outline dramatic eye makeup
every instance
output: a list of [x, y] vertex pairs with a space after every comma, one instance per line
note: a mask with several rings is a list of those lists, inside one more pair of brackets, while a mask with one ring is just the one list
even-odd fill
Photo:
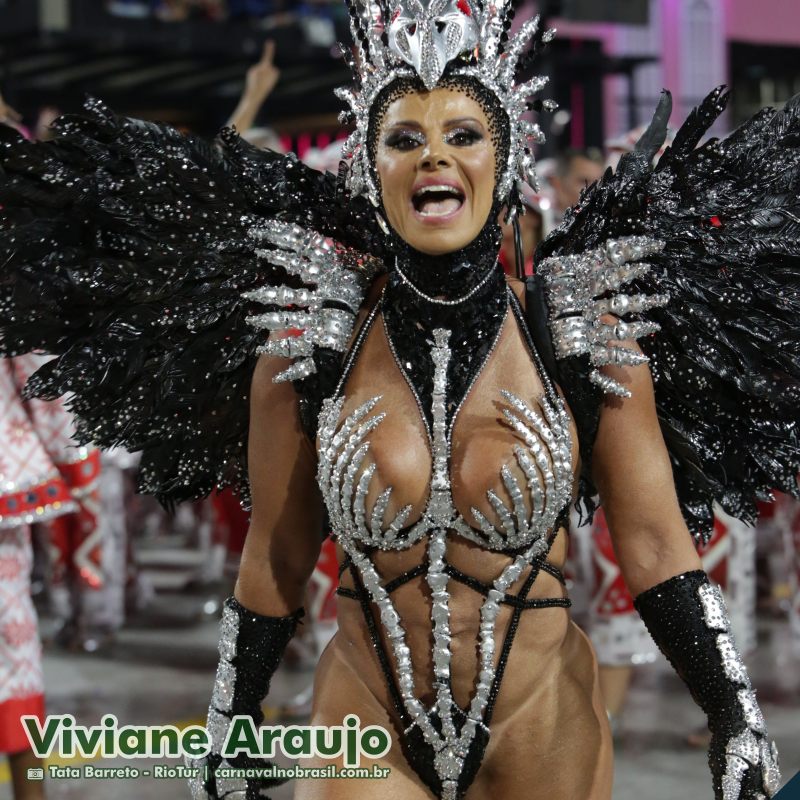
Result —
[[448, 131], [444, 137], [444, 141], [448, 144], [458, 146], [468, 146], [476, 143], [484, 139], [484, 134], [479, 130], [471, 126], [459, 126]]
[[418, 146], [424, 145], [426, 140], [424, 135], [421, 131], [409, 128], [401, 127], [392, 129], [388, 132], [384, 140], [385, 145], [393, 149], [402, 150], [410, 150]]
[[[445, 125], [445, 132], [441, 138], [446, 144], [459, 147], [464, 147], [472, 145], [483, 140], [486, 134], [478, 121], [470, 118], [465, 119], [449, 120]], [[407, 123], [400, 123], [393, 126], [384, 137], [384, 145], [394, 150], [407, 151], [426, 144], [426, 136], [420, 129]]]

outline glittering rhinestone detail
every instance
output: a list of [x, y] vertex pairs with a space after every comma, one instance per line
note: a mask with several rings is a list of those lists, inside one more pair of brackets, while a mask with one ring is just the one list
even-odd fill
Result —
[[365, 295], [365, 287], [381, 266], [373, 259], [353, 250], [334, 246], [320, 234], [295, 225], [268, 219], [250, 229], [249, 235], [262, 245], [254, 251], [258, 258], [285, 269], [287, 273], [314, 287], [265, 286], [245, 293], [242, 297], [277, 309], [247, 317], [247, 322], [256, 328], [272, 332], [266, 344], [258, 349], [258, 353], [295, 359], [293, 364], [274, 378], [275, 382], [303, 379], [316, 371], [313, 356], [315, 348], [321, 347], [344, 353], [351, 335], [356, 315]]
[[[530, 562], [548, 551], [547, 533], [570, 498], [573, 478], [571, 432], [564, 403], [541, 398], [541, 415], [508, 391], [502, 394], [509, 405], [505, 418], [525, 444], [514, 451], [526, 477], [532, 511], [527, 514], [521, 488], [508, 469], [502, 471], [504, 485], [512, 501], [510, 510], [493, 491], [486, 494], [504, 525], [499, 531], [481, 514], [481, 531], [471, 528], [456, 509], [452, 498], [449, 469], [451, 435], [457, 411], [448, 427], [446, 415], [448, 366], [451, 356], [448, 329], [436, 328], [431, 354], [434, 367], [432, 401], [432, 474], [429, 498], [421, 519], [407, 530], [401, 529], [412, 509], [406, 505], [388, 522], [385, 517], [392, 489], [383, 490], [370, 512], [364, 505], [376, 467], [365, 462], [369, 449], [368, 435], [384, 420], [385, 413], [374, 413], [382, 399], [379, 395], [360, 405], [340, 423], [345, 397], [326, 399], [319, 420], [320, 453], [317, 477], [337, 540], [357, 568], [369, 597], [376, 604], [394, 656], [400, 694], [406, 711], [435, 753], [433, 764], [442, 782], [442, 797], [456, 798], [458, 783], [471, 743], [483, 721], [496, 673], [494, 664], [496, 620], [505, 594]], [[501, 570], [481, 607], [479, 633], [479, 672], [465, 721], [458, 731], [454, 718], [455, 703], [450, 684], [451, 651], [449, 597], [445, 557], [449, 531], [495, 550], [526, 548]], [[434, 703], [428, 710], [416, 696], [411, 656], [401, 619], [370, 558], [361, 549], [366, 546], [389, 550], [405, 549], [428, 536], [426, 581], [431, 591], [432, 650]], [[433, 723], [434, 715], [441, 721], [438, 728]]]
[[[712, 736], [709, 763], [725, 800], [744, 800], [742, 793], [743, 782], [756, 792], [747, 791], [746, 797], [772, 798], [780, 784], [776, 747], [766, 739], [766, 725], [745, 667], [733, 639], [722, 593], [719, 588], [711, 585], [705, 571], [694, 570], [673, 577], [647, 590], [636, 597], [634, 604], [658, 645], [691, 689], [693, 697], [708, 715]], [[758, 777], [753, 782], [753, 771]]]
[[206, 726], [208, 732], [211, 740], [211, 746], [212, 752], [221, 752], [231, 722], [230, 718], [211, 707], [209, 709]]
[[222, 711], [230, 711], [232, 706], [236, 680], [236, 671], [232, 664], [222, 659], [218, 666], [211, 702], [214, 707]]
[[762, 713], [756, 701], [745, 665], [730, 633], [730, 625], [722, 593], [718, 587], [706, 582], [698, 587], [697, 595], [703, 610], [703, 618], [706, 625], [710, 630], [716, 632], [716, 648], [719, 653], [725, 675], [728, 680], [741, 687], [737, 692], [737, 697], [749, 729], [757, 733], [766, 734], [766, 728]]
[[[217, 793], [220, 798], [225, 798], [225, 800], [245, 800], [247, 789], [247, 781], [245, 778], [233, 777], [217, 777], [216, 782]], [[220, 769], [235, 769], [233, 765], [225, 759], [220, 764]]]
[[706, 626], [712, 630], [719, 631], [724, 631], [728, 630], [727, 613], [723, 596], [719, 587], [709, 584], [699, 586], [698, 593], [704, 614], [704, 619]]
[[723, 800], [741, 800], [741, 788], [743, 777], [748, 769], [758, 769], [761, 774], [763, 788], [767, 794], [759, 797], [771, 797], [780, 789], [780, 772], [778, 768], [778, 753], [774, 742], [770, 744], [766, 740], [757, 738], [751, 730], [746, 730], [729, 741], [725, 749], [726, 767], [721, 783]]
[[537, 270], [544, 280], [550, 316], [549, 323], [557, 358], [562, 359], [586, 353], [593, 368], [589, 379], [607, 393], [629, 398], [631, 392], [616, 381], [601, 373], [598, 368], [607, 365], [636, 365], [649, 360], [643, 354], [612, 344], [619, 341], [642, 338], [660, 330], [658, 323], [644, 321], [626, 322], [620, 321], [612, 325], [602, 322], [601, 317], [609, 313], [620, 317], [665, 305], [670, 298], [666, 295], [626, 294], [620, 290], [624, 285], [648, 273], [652, 265], [640, 260], [661, 251], [664, 243], [645, 236], [633, 236], [609, 241], [599, 247], [576, 255], [554, 256], [543, 260]]
[[[200, 772], [189, 780], [193, 800], [230, 800], [261, 796], [263, 781], [259, 778], [234, 778], [217, 776], [216, 769], [235, 766], [222, 758], [222, 750], [233, 719], [237, 716], [249, 716], [258, 727], [263, 719], [261, 704], [268, 692], [271, 679], [304, 611], [300, 609], [284, 617], [265, 616], [248, 610], [233, 597], [229, 597], [223, 605], [218, 648], [220, 656], [206, 724], [211, 744], [209, 755], [202, 758], [186, 760], [187, 765], [197, 768]], [[271, 763], [262, 759], [254, 759], [252, 766], [268, 767]], [[238, 755], [236, 767], [242, 767]]]
[[431, 0], [427, 5], [417, 0], [399, 0], [389, 27], [389, 46], [414, 68], [429, 91], [435, 87], [449, 62], [461, 53], [472, 49], [478, 44], [478, 29], [473, 17], [462, 12], [459, 7], [459, 0]]
[[222, 659], [231, 662], [237, 654], [236, 644], [239, 628], [239, 615], [229, 606], [224, 604], [220, 626], [220, 639], [218, 645], [218, 650]]

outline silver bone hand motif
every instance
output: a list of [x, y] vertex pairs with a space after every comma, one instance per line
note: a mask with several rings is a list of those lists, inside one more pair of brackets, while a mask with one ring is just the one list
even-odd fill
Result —
[[488, 490], [487, 496], [501, 522], [503, 536], [477, 508], [471, 508], [472, 513], [487, 538], [486, 544], [494, 549], [522, 546], [538, 538], [542, 540], [555, 523], [558, 515], [570, 499], [572, 486], [571, 436], [568, 416], [563, 406], [554, 406], [544, 395], [539, 402], [544, 418], [511, 392], [500, 390], [512, 409], [502, 408], [506, 421], [525, 442], [526, 448], [515, 444], [514, 451], [517, 462], [525, 476], [531, 502], [531, 513], [527, 512], [521, 487], [508, 466], [502, 466], [501, 475], [505, 488], [512, 501], [513, 513], [493, 490]]
[[245, 293], [242, 297], [279, 309], [248, 317], [247, 322], [256, 328], [284, 335], [270, 336], [266, 344], [258, 349], [258, 353], [296, 359], [293, 364], [274, 378], [275, 382], [302, 379], [317, 371], [312, 356], [316, 346], [344, 352], [352, 332], [355, 318], [364, 296], [366, 283], [379, 269], [378, 261], [354, 250], [334, 247], [320, 233], [270, 219], [250, 229], [249, 235], [264, 246], [255, 249], [257, 257], [283, 268], [290, 275], [298, 277], [310, 287], [267, 286]]
[[607, 393], [629, 398], [630, 392], [618, 382], [602, 374], [598, 368], [608, 364], [633, 365], [646, 362], [647, 358], [641, 353], [616, 345], [611, 342], [644, 337], [658, 331], [660, 327], [657, 323], [644, 321], [626, 322], [620, 321], [610, 326], [600, 319], [607, 313], [622, 316], [665, 305], [670, 300], [667, 294], [627, 294], [620, 290], [626, 284], [647, 274], [652, 265], [640, 260], [663, 250], [663, 242], [644, 236], [632, 236], [608, 241], [598, 247], [576, 255], [554, 256], [542, 261], [537, 269], [544, 279], [550, 316], [549, 321], [556, 357], [560, 359], [587, 353], [593, 369], [589, 379]]

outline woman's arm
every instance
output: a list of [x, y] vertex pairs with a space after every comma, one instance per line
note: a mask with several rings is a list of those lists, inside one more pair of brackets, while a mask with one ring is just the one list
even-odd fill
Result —
[[[605, 373], [631, 391], [631, 397], [607, 399], [601, 410], [592, 466], [623, 577], [635, 599], [634, 604], [655, 641], [690, 690], [694, 699], [707, 715], [712, 737], [709, 752], [715, 800], [761, 800], [774, 794], [780, 785], [776, 746], [768, 741], [766, 726], [746, 669], [733, 640], [722, 593], [708, 581], [683, 519], [673, 483], [672, 469], [657, 417], [653, 385], [647, 363], [631, 366], [604, 367]], [[635, 349], [635, 344], [626, 342], [619, 345]]]
[[[592, 457], [592, 473], [602, 501], [621, 571], [633, 596], [683, 571], [701, 569], [701, 563], [683, 518], [676, 495], [670, 461], [657, 418], [653, 385], [647, 363], [632, 367], [606, 366], [601, 371], [631, 390], [630, 398], [607, 396], [602, 408]], [[619, 343], [631, 349], [638, 349], [637, 344]]]
[[267, 40], [264, 44], [261, 59], [247, 70], [244, 90], [236, 107], [226, 124], [229, 127], [234, 127], [240, 135], [244, 135], [252, 126], [262, 106], [275, 87], [280, 76], [280, 70], [274, 65], [275, 41]]
[[236, 717], [251, 718], [254, 732], [263, 721], [262, 702], [269, 692], [270, 682], [304, 612], [302, 606], [305, 588], [318, 558], [322, 540], [322, 503], [315, 481], [315, 453], [300, 424], [297, 394], [291, 383], [273, 383], [273, 377], [287, 366], [284, 359], [264, 356], [259, 360], [252, 380], [248, 460], [253, 509], [234, 596], [224, 603], [219, 646], [220, 659], [206, 723], [211, 739], [211, 753], [191, 766], [202, 767], [190, 781], [194, 800], [217, 800], [232, 796], [268, 798], [265, 790], [281, 782], [265, 778], [217, 778], [218, 767], [266, 767], [264, 761], [242, 753], [235, 756], [227, 752], [226, 741]]
[[277, 616], [288, 614], [302, 605], [305, 588], [318, 559], [322, 543], [323, 503], [316, 482], [316, 453], [301, 426], [297, 393], [291, 382], [273, 383], [273, 377], [287, 367], [286, 359], [262, 356], [257, 365], [251, 385], [248, 467], [252, 498], [252, 514], [243, 552], [235, 596], [245, 607], [260, 614]]

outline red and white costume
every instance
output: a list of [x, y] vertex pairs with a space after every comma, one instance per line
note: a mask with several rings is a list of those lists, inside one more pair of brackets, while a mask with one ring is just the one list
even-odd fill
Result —
[[[43, 361], [40, 356], [29, 355], [20, 358], [0, 360], [0, 434], [4, 442], [0, 455], [0, 752], [12, 753], [27, 749], [29, 745], [20, 723], [20, 716], [27, 714], [43, 717], [44, 707], [40, 641], [38, 637], [36, 616], [30, 593], [30, 575], [32, 564], [30, 524], [53, 521], [66, 515], [80, 513], [82, 500], [90, 494], [96, 483], [99, 470], [99, 453], [95, 450], [76, 446], [70, 437], [73, 429], [70, 416], [60, 402], [24, 401], [20, 395], [25, 380]], [[84, 542], [83, 555], [88, 573], [92, 572], [93, 544]]]
[[[571, 529], [576, 543], [577, 573], [588, 585], [584, 587], [587, 597], [587, 630], [596, 651], [599, 664], [607, 666], [624, 666], [650, 663], [656, 659], [658, 651], [634, 607], [632, 598], [618, 565], [604, 513], [599, 508], [590, 527]], [[724, 591], [732, 627], [741, 651], [748, 652], [755, 648], [755, 536], [751, 527], [716, 508], [714, 533], [708, 544], [699, 549], [704, 569], [714, 583], [718, 584]]]

